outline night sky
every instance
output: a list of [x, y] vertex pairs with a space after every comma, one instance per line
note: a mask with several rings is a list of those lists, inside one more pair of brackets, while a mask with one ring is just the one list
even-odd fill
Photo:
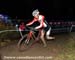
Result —
[[73, 16], [74, 10], [75, 9], [71, 7], [73, 7], [72, 0], [23, 0], [25, 1], [21, 0], [23, 1], [19, 0], [21, 1], [17, 0], [8, 0], [10, 1], [7, 0], [5, 1], [0, 1], [0, 13], [6, 14], [12, 17], [13, 18], [15, 18], [17, 16], [19, 18], [28, 18], [26, 19], [31, 18], [32, 18], [32, 11], [36, 9], [40, 9], [39, 10], [41, 13], [42, 14], [46, 16], [46, 17], [50, 17], [63, 16]]

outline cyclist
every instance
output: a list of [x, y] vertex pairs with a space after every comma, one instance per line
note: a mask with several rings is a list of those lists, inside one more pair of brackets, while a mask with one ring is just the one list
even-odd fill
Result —
[[45, 16], [38, 14], [41, 13], [37, 10], [39, 9], [37, 9], [33, 11], [32, 14], [34, 17], [34, 19], [30, 22], [27, 24], [25, 25], [27, 26], [31, 25], [35, 22], [39, 22], [40, 24], [40, 25], [35, 27], [35, 29], [41, 29], [41, 39], [44, 45], [45, 48], [47, 46], [46, 42], [44, 38], [45, 33], [46, 31], [46, 38], [49, 39], [56, 39], [53, 37], [49, 36], [51, 31], [51, 27], [49, 26], [45, 20]]

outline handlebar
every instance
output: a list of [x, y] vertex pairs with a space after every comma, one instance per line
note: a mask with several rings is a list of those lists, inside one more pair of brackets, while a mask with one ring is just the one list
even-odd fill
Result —
[[35, 27], [27, 27], [29, 26], [25, 27], [30, 31], [39, 31], [33, 28]]

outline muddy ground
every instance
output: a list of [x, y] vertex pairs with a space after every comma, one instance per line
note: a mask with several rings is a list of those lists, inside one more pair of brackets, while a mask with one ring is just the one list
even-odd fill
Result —
[[[43, 55], [43, 58], [41, 59], [42, 58], [32, 59], [29, 60], [75, 60], [75, 50], [74, 52], [75, 48], [75, 32], [71, 32], [73, 33], [65, 33], [53, 35], [57, 38], [54, 40], [47, 40], [47, 47], [43, 47], [43, 46], [42, 42], [41, 44], [37, 43], [31, 48], [29, 50], [25, 51], [22, 52], [18, 51], [17, 47], [17, 43], [13, 43], [12, 45], [5, 46], [7, 47], [0, 48], [0, 58], [3, 60], [28, 60], [25, 58], [23, 58], [27, 56], [32, 57], [37, 57], [41, 56], [42, 57]], [[47, 59], [45, 59], [45, 57], [50, 57]], [[14, 57], [12, 58], [7, 58], [9, 57]], [[23, 57], [21, 58], [16, 58], [18, 57]]]

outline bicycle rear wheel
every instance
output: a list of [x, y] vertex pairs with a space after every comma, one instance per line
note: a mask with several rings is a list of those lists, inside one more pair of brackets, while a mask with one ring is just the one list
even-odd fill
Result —
[[32, 44], [33, 39], [31, 38], [30, 38], [28, 43], [24, 42], [27, 40], [28, 35], [26, 33], [19, 41], [17, 45], [18, 47], [18, 48], [19, 51], [23, 51], [28, 50], [28, 47], [29, 49]]

